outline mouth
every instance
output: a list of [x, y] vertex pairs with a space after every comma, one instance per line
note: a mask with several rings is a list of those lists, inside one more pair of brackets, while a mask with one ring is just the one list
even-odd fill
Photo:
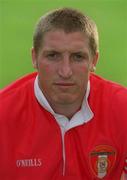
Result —
[[74, 83], [69, 83], [61, 82], [57, 82], [59, 83], [54, 83], [54, 85], [59, 86], [60, 86], [63, 87], [61, 86], [65, 87], [69, 87], [74, 86]]
[[73, 87], [74, 89], [75, 84], [71, 82], [57, 82], [53, 84], [56, 86], [54, 87], [56, 87], [60, 90], [65, 92], [72, 89]]

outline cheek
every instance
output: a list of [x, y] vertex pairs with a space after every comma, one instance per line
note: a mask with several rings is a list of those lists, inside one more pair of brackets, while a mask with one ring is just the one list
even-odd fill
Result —
[[48, 79], [48, 76], [51, 76], [49, 75], [53, 73], [53, 68], [49, 65], [40, 64], [38, 70], [42, 75], [47, 76]]
[[86, 66], [80, 66], [80, 67], [76, 69], [77, 73], [77, 74], [82, 75], [84, 76], [88, 74], [89, 70], [90, 69]]
[[50, 86], [52, 82], [52, 79], [53, 75], [51, 67], [46, 65], [39, 65], [38, 71], [38, 75], [40, 80], [40, 85], [42, 89], [47, 91], [48, 90], [49, 91]]
[[51, 73], [52, 73], [52, 68], [50, 66], [46, 66], [44, 69], [45, 74], [48, 75]]
[[81, 67], [77, 69], [77, 76], [76, 74], [77, 78], [76, 78], [78, 83], [81, 89], [83, 87], [84, 89], [84, 85], [86, 87], [89, 77], [89, 69], [85, 66], [81, 66]]

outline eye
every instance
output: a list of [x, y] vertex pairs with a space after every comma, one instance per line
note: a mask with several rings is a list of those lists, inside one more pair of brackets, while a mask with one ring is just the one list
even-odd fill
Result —
[[52, 53], [54, 52], [50, 53], [46, 56], [51, 57], [55, 57], [56, 55], [55, 51], [54, 53]]
[[73, 61], [82, 62], [84, 61], [88, 61], [89, 60], [89, 56], [88, 53], [84, 52], [76, 52], [72, 54]]
[[50, 60], [58, 60], [60, 58], [60, 54], [57, 52], [54, 51], [52, 52], [47, 53], [46, 57]]
[[83, 54], [79, 53], [74, 53], [73, 56], [73, 60], [76, 61], [83, 61], [85, 58]]

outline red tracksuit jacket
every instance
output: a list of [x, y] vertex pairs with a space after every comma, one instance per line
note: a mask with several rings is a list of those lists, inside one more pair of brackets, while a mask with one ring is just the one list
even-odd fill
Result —
[[119, 180], [124, 167], [124, 161], [127, 155], [127, 89], [116, 84], [105, 80], [95, 75], [90, 75], [90, 82], [91, 86], [89, 98], [88, 97], [89, 104], [94, 114], [93, 119], [89, 122], [71, 129], [67, 131], [64, 138], [66, 159], [65, 164], [65, 174], [63, 175], [62, 141], [60, 128], [53, 116], [39, 104], [34, 94], [34, 89], [33, 87], [36, 73], [34, 73], [22, 78], [1, 91], [0, 96], [0, 180], [94, 180], [98, 179], [111, 180]]

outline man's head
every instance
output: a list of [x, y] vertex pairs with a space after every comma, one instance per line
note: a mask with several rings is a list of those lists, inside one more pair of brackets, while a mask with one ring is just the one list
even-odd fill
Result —
[[[45, 96], [52, 107], [57, 113], [61, 113], [70, 117], [76, 110], [80, 108], [81, 104], [86, 92], [90, 71], [93, 70], [96, 65], [98, 57], [98, 38], [96, 26], [89, 18], [85, 16], [81, 13], [76, 10], [64, 8], [52, 12], [48, 14], [41, 18], [34, 33], [34, 37], [32, 53], [32, 58], [34, 67], [36, 68], [38, 72], [39, 86]], [[69, 115], [65, 113], [71, 113]], [[70, 107], [70, 109], [67, 108]]]
[[96, 25], [93, 20], [79, 11], [74, 9], [68, 8], [61, 8], [63, 9], [59, 9], [52, 11], [41, 17], [36, 27], [33, 39], [33, 46], [37, 54], [43, 43], [43, 39], [45, 35], [45, 33], [50, 32], [48, 31], [62, 30], [67, 33], [76, 32], [83, 32], [88, 38], [89, 42], [89, 46], [91, 51], [93, 55], [98, 51], [98, 33]]

